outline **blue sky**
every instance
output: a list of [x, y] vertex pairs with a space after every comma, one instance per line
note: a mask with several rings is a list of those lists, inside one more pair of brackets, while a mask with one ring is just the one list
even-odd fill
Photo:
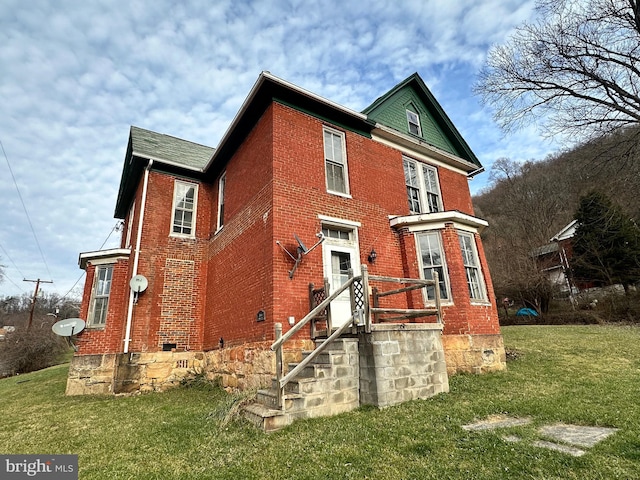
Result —
[[[98, 250], [116, 224], [113, 214], [130, 124], [215, 147], [261, 71], [266, 71], [358, 112], [413, 72], [419, 73], [488, 171], [496, 158], [507, 157], [516, 160], [541, 159], [558, 147], [541, 138], [533, 127], [504, 137], [470, 89], [491, 45], [504, 42], [517, 25], [534, 17], [533, 1], [526, 0], [308, 1], [297, 0], [241, 1], [154, 1], [2, 0], [0, 7], [0, 138], [10, 164], [0, 150], [0, 264], [5, 265], [7, 278], [0, 285], [0, 296], [33, 291], [33, 284], [24, 282], [22, 277], [55, 281], [42, 287], [48, 292], [66, 293], [83, 273], [77, 266], [78, 252]], [[12, 180], [10, 165], [40, 245], [40, 252]], [[487, 172], [471, 181], [472, 193], [487, 185]], [[118, 245], [119, 233], [113, 233], [105, 248]]]

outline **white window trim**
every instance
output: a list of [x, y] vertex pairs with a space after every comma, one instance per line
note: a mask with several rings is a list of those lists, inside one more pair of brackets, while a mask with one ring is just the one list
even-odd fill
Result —
[[[472, 304], [489, 304], [482, 266], [478, 253], [476, 239], [475, 235], [473, 233], [459, 230], [456, 231], [459, 238], [465, 237], [471, 239], [470, 243], [474, 259], [477, 264], [476, 266], [468, 267], [464, 262], [464, 255], [463, 258], [463, 265], [465, 269], [465, 280], [467, 273], [467, 268], [476, 268], [478, 273], [478, 287], [480, 291], [481, 298], [474, 298], [470, 296], [470, 300]], [[460, 246], [461, 254], [462, 257], [462, 246]], [[468, 287], [468, 279], [467, 281], [467, 289]]]
[[225, 203], [224, 201], [226, 186], [226, 171], [219, 176], [218, 182], [218, 191], [216, 225], [216, 234], [224, 227], [224, 207]]
[[428, 214], [421, 214], [405, 216], [389, 216], [390, 226], [395, 229], [406, 228], [411, 232], [419, 232], [429, 230], [433, 230], [444, 229], [447, 223], [451, 223], [456, 230], [466, 231], [472, 233], [481, 233], [488, 226], [488, 222], [476, 217], [456, 211], [446, 211]]
[[318, 218], [322, 223], [323, 225], [327, 225], [339, 227], [353, 227], [358, 228], [362, 226], [361, 222], [349, 220], [328, 216], [322, 214], [318, 214]]
[[[408, 128], [408, 132], [410, 135], [414, 135], [420, 137], [422, 137], [422, 132], [419, 113], [413, 111], [408, 108], [406, 108], [406, 115]], [[411, 130], [411, 126], [412, 124], [417, 125], [418, 133], [412, 133]], [[415, 115], [417, 122], [413, 122], [410, 118], [411, 115]]]
[[[418, 194], [421, 212], [412, 212], [412, 214], [428, 214], [439, 213], [443, 211], [443, 205], [442, 196], [439, 179], [438, 170], [435, 166], [416, 160], [413, 158], [403, 155], [403, 173], [404, 171], [404, 163], [406, 162], [414, 164], [416, 170], [418, 183]], [[426, 179], [424, 173], [425, 168], [434, 172], [436, 181], [437, 206], [439, 210], [436, 212], [428, 212], [428, 205], [429, 205]]]
[[[96, 266], [94, 273], [93, 283], [88, 315], [87, 322], [87, 328], [97, 328], [95, 329], [105, 328], [107, 319], [110, 300], [110, 296], [113, 283], [114, 263], [107, 263]], [[111, 269], [111, 279], [109, 285], [109, 294], [97, 296], [99, 274], [100, 270]], [[99, 298], [107, 298], [104, 322], [102, 323], [95, 323], [95, 316], [96, 300]]]
[[[195, 238], [196, 234], [197, 205], [198, 201], [198, 184], [175, 179], [174, 183], [173, 198], [171, 213], [170, 228], [170, 237], [188, 238]], [[181, 185], [194, 188], [194, 201], [192, 215], [192, 220], [191, 233], [189, 234], [179, 233], [173, 232], [175, 213], [177, 202], [177, 193], [178, 185]]]
[[[322, 139], [324, 160], [323, 165], [325, 177], [325, 185], [328, 193], [347, 198], [351, 198], [350, 191], [347, 154], [346, 149], [346, 137], [344, 132], [325, 126], [323, 126]], [[327, 153], [326, 155], [324, 136], [325, 132], [327, 132], [341, 137], [342, 157], [344, 161], [343, 166], [343, 174], [345, 186], [345, 192], [336, 191], [329, 189], [327, 173]]]
[[[428, 280], [424, 276], [424, 267], [422, 259], [422, 255], [419, 238], [421, 234], [436, 234], [438, 239], [442, 261], [442, 265], [444, 276], [445, 289], [447, 293], [447, 298], [441, 298], [441, 304], [447, 306], [451, 306], [454, 304], [450, 284], [450, 280], [447, 263], [447, 260], [442, 239], [442, 235], [440, 230], [424, 230], [415, 234], [414, 237], [418, 259], [420, 278], [424, 280]], [[426, 305], [435, 305], [435, 299], [428, 299], [427, 297], [426, 288], [422, 292], [423, 298]]]

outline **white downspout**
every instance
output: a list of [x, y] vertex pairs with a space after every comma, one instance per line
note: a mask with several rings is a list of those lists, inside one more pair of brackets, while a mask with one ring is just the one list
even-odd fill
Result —
[[[153, 159], [149, 159], [149, 163], [145, 169], [142, 196], [139, 219], [135, 250], [132, 277], [137, 275], [141, 242], [142, 231], [145, 211], [147, 192], [149, 172], [153, 163]], [[134, 301], [134, 293], [131, 288], [127, 315], [126, 330], [124, 341], [124, 353], [128, 353], [129, 349], [130, 338]]]

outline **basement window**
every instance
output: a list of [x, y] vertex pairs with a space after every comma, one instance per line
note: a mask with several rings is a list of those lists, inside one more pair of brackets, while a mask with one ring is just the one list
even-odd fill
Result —
[[177, 348], [177, 344], [175, 343], [163, 343], [162, 347], [162, 351], [172, 351], [172, 350]]

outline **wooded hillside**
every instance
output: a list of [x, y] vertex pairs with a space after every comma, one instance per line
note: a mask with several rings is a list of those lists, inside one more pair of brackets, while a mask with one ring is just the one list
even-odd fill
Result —
[[491, 224], [482, 235], [496, 293], [499, 298], [505, 297], [520, 298], [529, 294], [536, 295], [543, 294], [551, 287], [545, 276], [538, 272], [532, 253], [535, 249], [549, 243], [550, 239], [573, 219], [581, 197], [592, 191], [603, 193], [619, 206], [626, 215], [636, 220], [640, 219], [640, 130], [636, 128], [617, 133], [585, 144], [568, 151], [559, 153], [541, 161], [531, 161], [520, 163], [504, 158], [496, 161], [491, 170], [491, 186], [473, 198], [476, 214]]

